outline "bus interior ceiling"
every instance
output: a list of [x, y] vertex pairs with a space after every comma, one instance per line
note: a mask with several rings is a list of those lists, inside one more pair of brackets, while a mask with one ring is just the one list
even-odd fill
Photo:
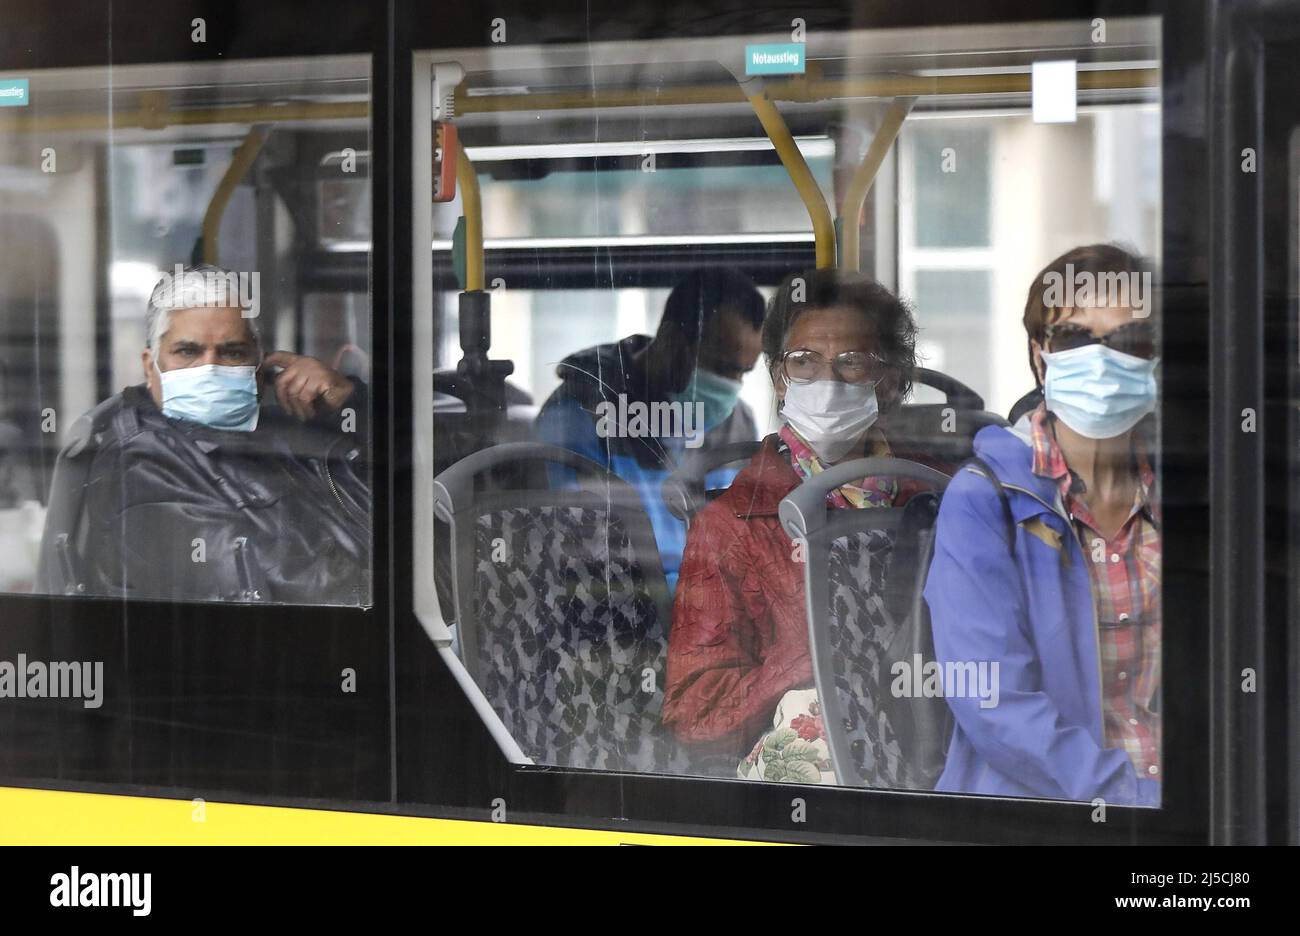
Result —
[[[458, 63], [465, 76], [454, 89], [454, 125], [481, 181], [488, 280], [506, 288], [493, 290], [491, 356], [514, 361], [513, 383], [539, 405], [556, 382], [551, 372], [563, 349], [537, 333], [555, 331], [563, 307], [565, 341], [589, 344], [613, 338], [616, 319], [650, 330], [667, 289], [691, 266], [729, 264], [748, 274], [767, 294], [786, 274], [814, 264], [809, 215], [745, 94], [736, 40], [664, 40], [650, 43], [453, 50], [431, 53], [432, 63]], [[898, 200], [916, 195], [895, 190], [904, 175], [896, 159], [905, 135], [924, 136], [916, 127], [965, 126], [1005, 118], [1029, 122], [1031, 64], [1047, 50], [1078, 65], [1079, 133], [1112, 111], [1140, 115], [1148, 135], [1158, 122], [1160, 38], [1152, 20], [1113, 20], [1104, 46], [1086, 41], [1087, 33], [1053, 24], [987, 28], [854, 31], [820, 41], [802, 76], [771, 76], [761, 85], [806, 157], [831, 212], [890, 108], [903, 101], [911, 111], [876, 185], [868, 191], [860, 255], [853, 263], [916, 302], [923, 332], [927, 324], [926, 296], [950, 303], [962, 285], [929, 275], [926, 257], [900, 269], [900, 249], [906, 250]], [[459, 358], [452, 234], [461, 211], [460, 201], [433, 207], [436, 368], [451, 369]], [[1158, 258], [1159, 244], [1152, 236], [1159, 196], [1149, 164], [1115, 167], [1109, 172], [1132, 177], [1118, 188], [1141, 191], [1142, 217], [1113, 223], [1082, 210], [1078, 233], [1057, 222], [1048, 237], [1053, 246], [1072, 237], [1134, 241]], [[931, 318], [930, 366], [942, 370], [981, 313], [940, 307]], [[1032, 381], [1018, 372], [992, 388], [978, 384], [995, 374], [972, 357], [961, 376], [1005, 415]], [[984, 141], [981, 170], [1009, 175], [1017, 154]], [[750, 374], [745, 397], [768, 409], [761, 375]], [[984, 273], [989, 293], [1029, 274]], [[1132, 132], [1135, 123], [1102, 128], [1113, 136]], [[1094, 173], [1086, 155], [1072, 169]], [[1042, 148], [1026, 151], [1023, 160], [1039, 160]], [[982, 303], [992, 309], [1004, 296], [990, 295]], [[583, 331], [593, 315], [607, 323]], [[990, 209], [991, 228], [1005, 222]]]

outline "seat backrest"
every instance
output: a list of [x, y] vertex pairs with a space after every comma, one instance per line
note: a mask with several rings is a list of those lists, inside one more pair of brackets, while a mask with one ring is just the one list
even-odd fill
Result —
[[[479, 451], [441, 473], [434, 481], [435, 513], [448, 530], [457, 644], [467, 670], [526, 755], [539, 764], [621, 770], [685, 772], [685, 758], [661, 723], [670, 602], [654, 534], [634, 489], [593, 462], [564, 449], [538, 443], [512, 443]], [[563, 465], [577, 471], [577, 484], [561, 489], [531, 487], [485, 489], [479, 481], [497, 466], [528, 461]]]
[[945, 405], [961, 410], [983, 410], [985, 406], [983, 398], [971, 388], [952, 376], [928, 368], [918, 367], [912, 370], [912, 381], [914, 385], [926, 386], [945, 393]]
[[1012, 426], [1019, 421], [1022, 416], [1036, 409], [1043, 400], [1043, 391], [1039, 388], [1035, 388], [1024, 395], [1015, 403], [1009, 413], [1008, 420]]
[[[532, 396], [508, 382], [504, 383], [507, 411], [494, 425], [489, 439], [484, 439], [482, 423], [470, 412], [470, 403], [474, 398], [471, 386], [454, 371], [438, 371], [433, 374], [434, 399], [433, 434], [437, 441], [433, 455], [433, 469], [436, 475], [477, 451], [492, 445], [532, 440], [532, 417], [522, 419], [514, 407], [531, 406]], [[438, 600], [450, 626], [453, 622], [454, 608], [449, 553], [438, 549], [435, 553], [434, 584]], [[512, 488], [537, 482], [540, 469], [535, 465], [502, 465], [493, 469], [491, 480]], [[435, 518], [435, 542], [444, 542], [448, 533], [442, 520]], [[533, 471], [531, 478], [520, 478], [519, 473]]]
[[664, 481], [661, 488], [664, 501], [672, 515], [689, 526], [692, 518], [709, 500], [707, 476], [718, 469], [750, 460], [762, 445], [762, 441], [754, 440], [686, 450], [675, 469]]
[[55, 462], [37, 570], [37, 590], [47, 594], [82, 594], [86, 592], [87, 582], [83, 551], [84, 546], [86, 485], [94, 458], [98, 450], [98, 439], [104, 423], [117, 406], [118, 398], [113, 397], [97, 406], [74, 422]]
[[895, 450], [923, 454], [939, 463], [956, 466], [974, 455], [974, 436], [988, 425], [1007, 426], [1008, 422], [998, 415], [989, 411], [960, 409], [947, 404], [904, 404], [881, 419], [880, 425]]
[[945, 396], [944, 403], [904, 404], [881, 418], [880, 426], [896, 451], [923, 455], [938, 463], [955, 466], [973, 456], [973, 439], [978, 431], [988, 425], [1009, 425], [999, 415], [986, 411], [983, 398], [971, 388], [949, 375], [925, 368], [916, 368], [913, 373], [913, 384], [940, 390]]
[[[806, 600], [810, 649], [826, 735], [837, 780], [840, 784], [899, 789], [930, 789], [936, 777], [933, 748], [934, 732], [943, 732], [947, 713], [943, 699], [899, 699], [891, 694], [895, 663], [904, 659], [910, 666], [914, 652], [934, 658], [923, 643], [929, 632], [921, 592], [940, 491], [947, 485], [948, 476], [920, 464], [892, 458], [872, 458], [840, 464], [807, 480], [783, 500], [778, 511], [787, 533], [804, 541]], [[911, 478], [933, 489], [913, 495], [904, 507], [826, 510], [825, 495], [841, 484], [872, 476]]]

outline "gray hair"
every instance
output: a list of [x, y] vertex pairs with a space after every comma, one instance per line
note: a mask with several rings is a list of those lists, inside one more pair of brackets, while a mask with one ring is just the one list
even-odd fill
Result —
[[[241, 308], [240, 275], [210, 263], [203, 263], [182, 267], [178, 263], [173, 273], [166, 273], [153, 289], [146, 308], [145, 330], [147, 348], [156, 355], [162, 338], [169, 326], [171, 313], [178, 310], [203, 307], [216, 308]], [[253, 315], [243, 316], [253, 340], [260, 350], [261, 338], [255, 310]]]

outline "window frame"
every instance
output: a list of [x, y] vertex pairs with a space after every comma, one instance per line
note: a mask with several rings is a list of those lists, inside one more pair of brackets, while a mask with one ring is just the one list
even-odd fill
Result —
[[[601, 772], [506, 764], [484, 731], [474, 754], [460, 750], [462, 771], [453, 784], [437, 783], [398, 762], [398, 799], [437, 801], [476, 815], [485, 796], [523, 805], [525, 820], [599, 826], [602, 817], [617, 816], [639, 828], [684, 826], [758, 837], [846, 841], [877, 837], [926, 841], [1039, 842], [1193, 842], [1206, 840], [1209, 818], [1202, 780], [1208, 769], [1208, 750], [1200, 741], [1208, 712], [1175, 697], [1167, 702], [1166, 716], [1174, 718], [1192, 744], [1168, 750], [1165, 798], [1160, 810], [1109, 806], [1105, 823], [1094, 821], [1090, 804], [950, 795], [757, 784], [732, 789], [739, 781]], [[1122, 12], [1160, 16], [1162, 41], [1162, 84], [1167, 87], [1186, 81], [1208, 51], [1202, 20], [1184, 6], [1171, 18], [1166, 4], [1121, 4]], [[1205, 188], [1204, 168], [1195, 162], [1184, 173], [1166, 170], [1162, 183], [1162, 236], [1181, 235], [1205, 217], [1197, 205], [1192, 223], [1171, 219], [1170, 206]], [[412, 13], [398, 32], [404, 42], [394, 54], [398, 69], [457, 45], [464, 35], [447, 35]], [[1173, 304], [1199, 323], [1190, 343], [1164, 349], [1182, 367], [1204, 367], [1207, 348], [1202, 328], [1208, 315], [1203, 291], [1194, 290]], [[980, 16], [1019, 22], [1088, 18], [1095, 10], [1090, 4], [1066, 4], [1048, 14], [1025, 3]], [[1190, 612], [1193, 633], [1204, 634], [1206, 582], [1182, 575], [1177, 590], [1165, 587], [1165, 597], [1176, 596], [1178, 610]], [[1192, 644], [1165, 653], [1167, 677], [1203, 686], [1207, 661]], [[925, 25], [960, 22], [971, 12], [949, 2], [924, 11], [890, 11], [887, 25]], [[1166, 256], [1166, 277], [1175, 282], [1199, 282], [1194, 273], [1205, 243], [1192, 237], [1190, 253]], [[1162, 140], [1196, 127], [1196, 102], [1184, 101], [1182, 110], [1162, 110]], [[1187, 539], [1166, 552], [1166, 562], [1183, 569], [1203, 567], [1203, 541]], [[463, 704], [438, 684], [407, 695], [401, 711], [415, 706]], [[1166, 420], [1182, 420], [1205, 437], [1193, 400], [1179, 399], [1165, 411]], [[411, 194], [412, 169], [399, 149], [395, 178], [399, 202]], [[789, 823], [792, 797], [807, 803], [807, 823], [801, 828]], [[398, 257], [414, 259], [413, 279], [420, 289], [423, 251], [398, 251]], [[761, 15], [733, 31], [758, 32], [774, 18]], [[399, 738], [410, 737], [411, 723], [398, 725]], [[411, 593], [397, 582], [398, 596]], [[415, 200], [416, 216], [424, 208]]]

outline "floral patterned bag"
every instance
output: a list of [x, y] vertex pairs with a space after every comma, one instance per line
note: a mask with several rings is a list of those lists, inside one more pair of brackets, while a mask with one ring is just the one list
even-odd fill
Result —
[[747, 757], [738, 765], [737, 774], [741, 779], [797, 783], [834, 785], [836, 780], [832, 767], [816, 689], [786, 691], [776, 708], [772, 729], [764, 733]]

